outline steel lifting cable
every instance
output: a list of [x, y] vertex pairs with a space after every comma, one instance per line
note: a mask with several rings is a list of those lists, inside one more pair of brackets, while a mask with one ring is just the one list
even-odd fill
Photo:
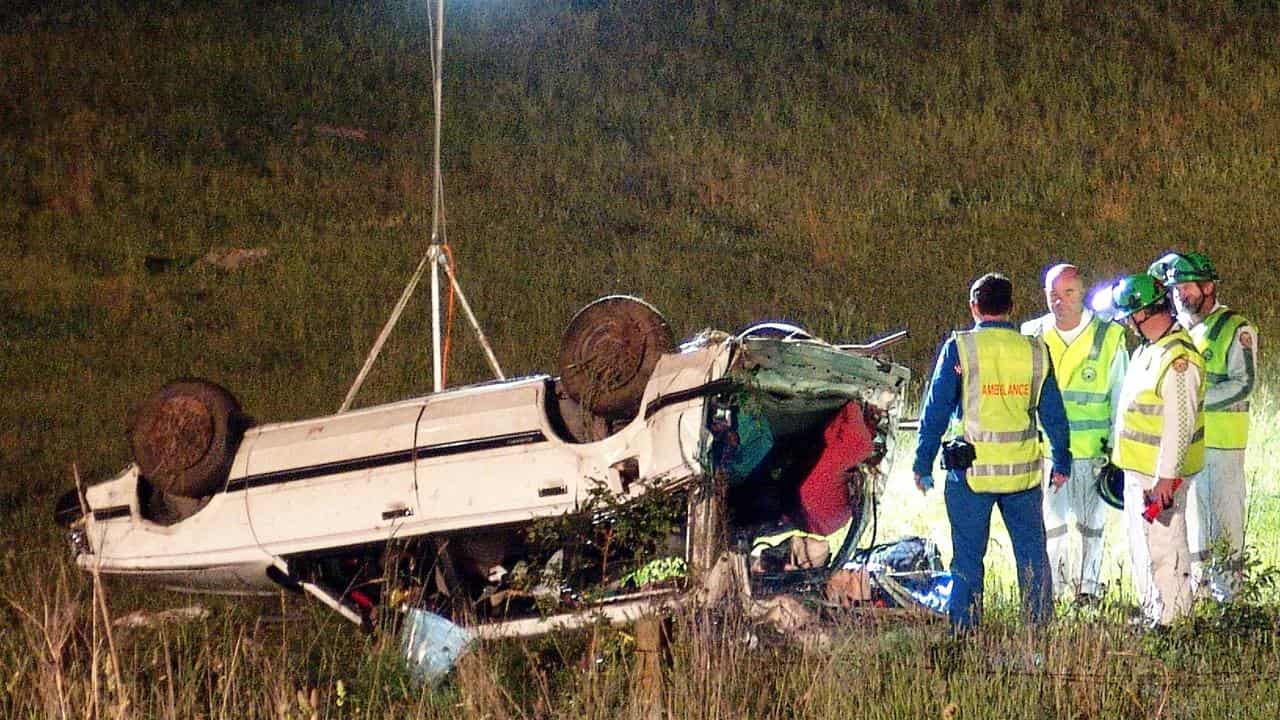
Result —
[[[433, 173], [434, 180], [432, 242], [438, 253], [435, 262], [442, 265], [449, 280], [449, 291], [443, 341], [440, 347], [441, 389], [447, 376], [447, 363], [451, 346], [451, 334], [454, 315], [454, 302], [456, 298], [475, 333], [491, 368], [498, 379], [505, 380], [505, 376], [487, 339], [464, 294], [458, 281], [453, 255], [447, 239], [447, 222], [440, 156], [442, 81], [443, 0], [437, 0], [435, 22], [429, 19], [433, 40], [431, 51], [435, 113]], [[438, 321], [438, 310], [433, 315], [433, 322]], [[440, 263], [441, 257], [446, 262]], [[433, 266], [433, 283], [435, 278]]]
[[453, 291], [464, 314], [470, 323], [485, 354], [490, 367], [499, 380], [506, 379], [489, 342], [478, 321], [457, 280], [452, 264], [444, 264], [445, 270]]
[[[436, 32], [444, 29], [434, 21], [432, 13], [427, 13], [427, 19], [431, 41], [429, 45], [432, 74], [432, 85], [434, 100], [434, 121], [435, 127], [433, 169], [432, 243], [420, 261], [369, 352], [361, 369], [354, 380], [338, 410], [339, 414], [348, 410], [392, 330], [398, 321], [429, 263], [438, 263], [440, 251], [437, 232], [439, 226], [440, 194], [439, 139], [440, 117], [440, 78], [441, 68], [436, 47], [438, 40]], [[437, 8], [437, 14], [442, 14], [442, 0], [437, 0], [440, 4]]]
[[[442, 42], [443, 24], [443, 0], [438, 0], [436, 20], [428, 13], [428, 24], [433, 41], [430, 48], [435, 104], [435, 123], [433, 169], [432, 243], [419, 263], [373, 345], [362, 367], [339, 408], [339, 414], [348, 410], [392, 330], [397, 323], [429, 263], [434, 270], [442, 264], [449, 283], [443, 345], [440, 355], [442, 388], [446, 372], [454, 317], [454, 302], [456, 297], [475, 332], [493, 372], [502, 381], [505, 377], [490, 344], [459, 285], [451, 249], [447, 243], [443, 186], [439, 155], [440, 136], [441, 62], [439, 46]], [[437, 313], [433, 312], [433, 334], [436, 330], [434, 325]]]
[[[398, 321], [429, 263], [438, 262], [441, 256], [446, 260], [442, 264], [449, 282], [448, 317], [445, 334], [446, 342], [450, 336], [454, 313], [454, 297], [474, 331], [490, 366], [496, 377], [501, 380], [506, 379], [494, 352], [458, 282], [451, 251], [447, 243], [431, 246], [419, 263], [371, 349], [356, 379], [353, 383], [339, 409], [339, 413], [347, 411], [395, 325]], [[447, 343], [444, 355], [447, 362], [448, 349]]]
[[432, 247], [421, 259], [393, 309], [390, 316], [379, 334], [354, 382], [349, 389], [338, 411], [340, 413], [347, 411], [391, 332], [408, 303], [429, 262], [433, 262], [437, 251]]
[[[448, 371], [451, 348], [452, 329], [455, 316], [455, 293], [452, 282], [450, 283], [447, 296], [445, 320], [442, 350], [442, 385], [447, 386], [448, 382]], [[456, 269], [451, 248], [446, 241], [441, 246], [445, 260], [446, 273], [452, 277]]]
[[451, 247], [447, 242], [447, 214], [444, 208], [444, 198], [441, 192], [440, 199], [440, 222], [441, 234], [446, 240], [439, 244], [440, 252], [444, 260], [441, 264], [449, 280], [446, 315], [443, 337], [442, 356], [442, 378], [447, 379], [448, 360], [450, 356], [452, 328], [455, 317], [455, 298], [461, 307], [477, 338], [484, 352], [488, 363], [496, 378], [502, 381], [506, 378], [489, 341], [462, 290], [457, 278], [456, 266]]
[[441, 232], [443, 206], [442, 173], [440, 157], [442, 119], [442, 67], [444, 20], [444, 0], [435, 0], [434, 22], [428, 20], [432, 42], [430, 52], [432, 72], [433, 112], [432, 210], [431, 242], [434, 250], [431, 278], [431, 335], [433, 390], [438, 392], [444, 389], [444, 361], [442, 346], [439, 299], [439, 251], [444, 242]]

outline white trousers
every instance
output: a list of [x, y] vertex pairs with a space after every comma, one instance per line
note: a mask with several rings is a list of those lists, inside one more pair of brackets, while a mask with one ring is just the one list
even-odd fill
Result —
[[[1188, 545], [1191, 556], [1194, 587], [1205, 585], [1218, 601], [1229, 601], [1238, 587], [1239, 567], [1238, 556], [1244, 545], [1246, 502], [1244, 463], [1245, 451], [1205, 448], [1205, 468], [1196, 476], [1187, 510]], [[1230, 553], [1230, 557], [1212, 557], [1216, 546]]]
[[1188, 478], [1175, 493], [1173, 505], [1162, 513], [1150, 524], [1141, 516], [1145, 506], [1144, 494], [1154, 485], [1155, 478], [1125, 470], [1124, 507], [1136, 595], [1144, 616], [1151, 625], [1167, 625], [1191, 612], [1194, 597], [1187, 537], [1186, 511], [1188, 498], [1197, 477]]
[[1049, 481], [1052, 465], [1051, 461], [1045, 460], [1044, 511], [1047, 550], [1052, 573], [1055, 595], [1059, 597], [1073, 597], [1078, 594], [1100, 595], [1100, 580], [1103, 552], [1103, 536], [1108, 508], [1097, 493], [1095, 485], [1097, 472], [1105, 462], [1105, 458], [1082, 458], [1073, 461], [1069, 479], [1063, 487], [1055, 491]]

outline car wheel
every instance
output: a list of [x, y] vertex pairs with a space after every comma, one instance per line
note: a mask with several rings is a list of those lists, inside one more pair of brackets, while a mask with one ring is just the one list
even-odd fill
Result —
[[222, 386], [204, 379], [180, 379], [168, 383], [144, 402], [131, 416], [127, 432], [131, 451], [142, 475], [161, 493], [190, 498], [202, 497], [215, 493], [225, 479], [247, 422], [236, 399]]
[[559, 368], [563, 385], [569, 396], [592, 412], [609, 418], [630, 417], [638, 411], [645, 387], [660, 356], [674, 348], [674, 336], [666, 320], [653, 306], [635, 297], [617, 295], [600, 298], [580, 310], [569, 323], [560, 345]]

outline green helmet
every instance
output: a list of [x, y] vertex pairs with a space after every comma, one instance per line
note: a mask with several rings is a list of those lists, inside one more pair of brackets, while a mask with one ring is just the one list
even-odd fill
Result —
[[1114, 312], [1113, 318], [1121, 320], [1144, 308], [1163, 302], [1167, 295], [1164, 284], [1149, 274], [1136, 274], [1123, 277], [1113, 282], [1110, 288], [1110, 299]]
[[1218, 277], [1214, 263], [1205, 255], [1198, 252], [1190, 252], [1182, 255], [1181, 260], [1170, 265], [1166, 271], [1164, 282], [1168, 285], [1186, 282], [1216, 281]]
[[1216, 281], [1218, 278], [1215, 266], [1206, 255], [1195, 251], [1186, 253], [1170, 252], [1155, 261], [1148, 269], [1148, 274], [1167, 285], [1190, 282]]

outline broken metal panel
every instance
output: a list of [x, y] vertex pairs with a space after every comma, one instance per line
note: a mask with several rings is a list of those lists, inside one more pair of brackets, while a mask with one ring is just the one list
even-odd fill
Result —
[[861, 400], [887, 409], [893, 407], [910, 378], [910, 371], [902, 366], [883, 363], [872, 358], [841, 352], [833, 352], [831, 346], [815, 341], [746, 338], [742, 342], [737, 361], [729, 375], [764, 393], [809, 401], [821, 398]]
[[[762, 470], [785, 473], [782, 488], [808, 488], [810, 497], [800, 502], [830, 501], [832, 472], [842, 471], [846, 478], [847, 497], [850, 513], [848, 524], [834, 535], [829, 532], [830, 521], [818, 529], [836, 543], [827, 566], [808, 569], [799, 566], [767, 572], [755, 567], [749, 577], [752, 590], [761, 595], [821, 592], [832, 570], [849, 558], [869, 523], [871, 509], [888, 467], [882, 467], [892, 453], [894, 428], [900, 408], [900, 398], [909, 379], [909, 370], [863, 355], [832, 351], [832, 347], [819, 341], [748, 337], [741, 340], [741, 348], [728, 375], [740, 389], [729, 401], [729, 414], [759, 415], [766, 418], [778, 448], [818, 448], [823, 451], [812, 460], [792, 458], [792, 464], [774, 457]], [[852, 436], [831, 425], [838, 421], [858, 423]], [[784, 509], [787, 514], [802, 520], [807, 512], [801, 507]], [[802, 521], [793, 527], [797, 531], [816, 531]], [[856, 448], [844, 446], [857, 439]]]
[[727, 541], [726, 512], [725, 498], [726, 486], [724, 475], [718, 472], [706, 473], [690, 490], [686, 537], [688, 548], [688, 560], [691, 576], [696, 580], [701, 579], [712, 569]]
[[588, 611], [558, 614], [545, 617], [534, 617], [472, 626], [467, 629], [477, 640], [493, 640], [535, 636], [558, 630], [568, 630], [592, 625], [603, 620], [611, 624], [621, 624], [634, 622], [643, 616], [677, 607], [681, 601], [675, 591], [665, 590], [631, 596], [635, 599], [617, 601], [593, 607]]

